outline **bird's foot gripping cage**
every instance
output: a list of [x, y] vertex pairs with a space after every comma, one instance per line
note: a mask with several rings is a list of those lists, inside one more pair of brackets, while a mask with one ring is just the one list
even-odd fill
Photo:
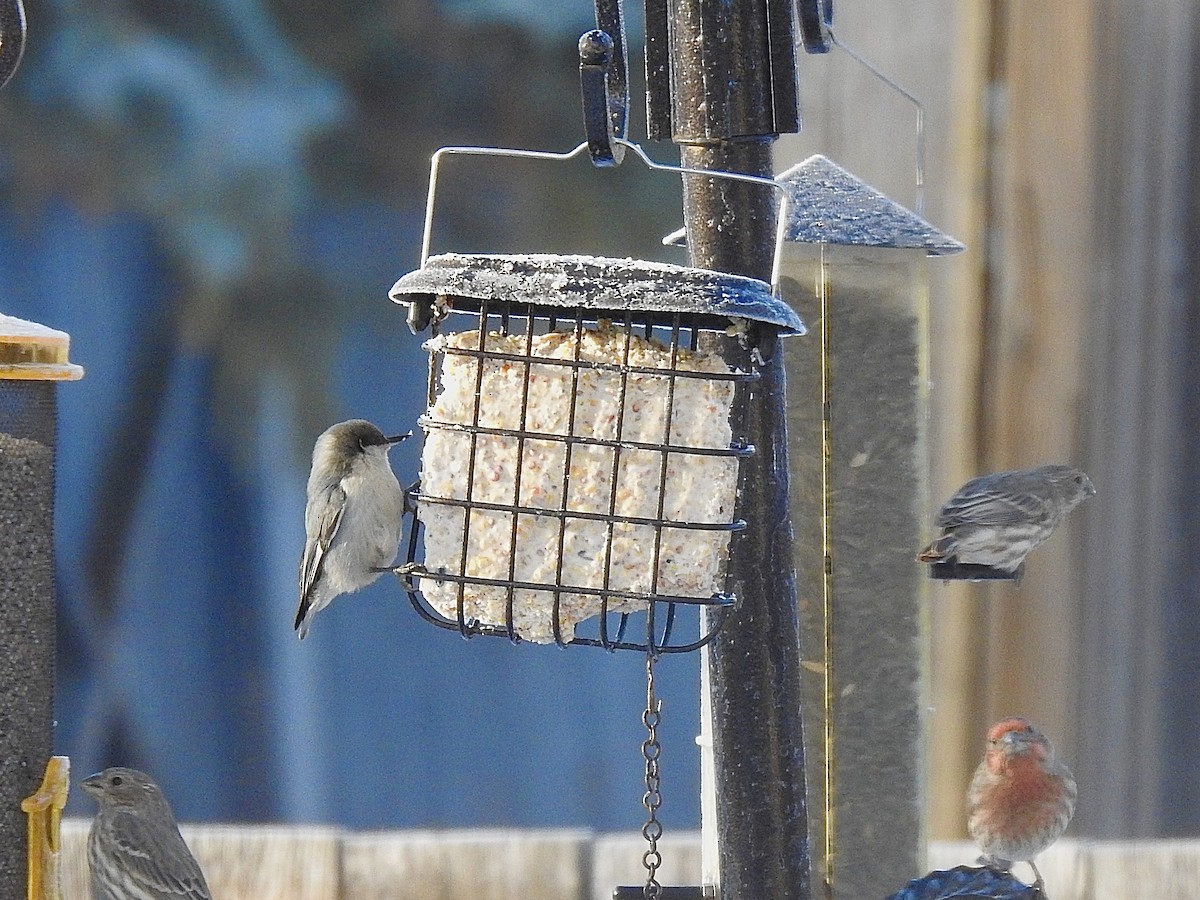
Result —
[[[759, 328], [801, 330], [802, 324], [762, 281], [666, 264], [570, 256], [489, 256], [445, 254], [398, 281], [392, 298], [413, 305], [409, 321], [431, 322], [429, 408], [419, 421], [425, 436], [420, 480], [411, 493], [415, 515], [405, 565], [398, 567], [414, 606], [426, 620], [469, 636], [483, 634], [537, 642], [670, 652], [692, 651], [712, 639], [734, 597], [725, 587], [731, 543], [746, 523], [735, 514], [740, 460], [756, 451], [744, 438], [744, 416], [756, 372]], [[680, 639], [681, 625], [699, 607], [715, 608], [702, 633]], [[443, 330], [450, 312], [470, 315], [471, 330]]]

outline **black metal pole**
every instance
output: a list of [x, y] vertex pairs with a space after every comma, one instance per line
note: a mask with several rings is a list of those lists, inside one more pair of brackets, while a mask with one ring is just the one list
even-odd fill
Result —
[[[720, 895], [723, 900], [805, 900], [810, 897], [810, 865], [801, 710], [800, 646], [788, 494], [783, 357], [777, 335], [764, 341], [762, 375], [750, 408], [748, 436], [759, 451], [748, 461], [742, 501], [748, 525], [730, 558], [735, 589], [741, 601], [708, 651], [708, 689], [713, 743]], [[669, 2], [672, 135], [682, 147], [682, 165], [772, 177], [771, 144], [779, 132], [798, 130], [790, 15], [780, 15], [781, 4], [769, 2], [733, 4], [697, 0]], [[768, 186], [688, 175], [684, 179], [684, 215], [692, 265], [768, 280], [772, 269], [776, 214], [776, 193]]]

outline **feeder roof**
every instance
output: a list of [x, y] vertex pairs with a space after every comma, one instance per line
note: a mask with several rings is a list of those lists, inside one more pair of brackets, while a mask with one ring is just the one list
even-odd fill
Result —
[[883, 247], [905, 249], [923, 249], [930, 255], [947, 255], [965, 250], [964, 245], [862, 181], [824, 156], [814, 155], [776, 177], [788, 188], [790, 200], [785, 239], [790, 242]]
[[83, 376], [83, 368], [69, 363], [69, 334], [37, 323], [6, 315], [0, 314], [0, 380], [77, 380]]
[[394, 285], [389, 295], [396, 303], [413, 304], [444, 296], [606, 312], [654, 312], [690, 314], [710, 318], [746, 319], [776, 325], [783, 334], [802, 334], [806, 330], [800, 318], [788, 305], [773, 294], [769, 285], [757, 279], [689, 267], [640, 260], [545, 254], [513, 255], [449, 254], [430, 257], [420, 269], [406, 274]]

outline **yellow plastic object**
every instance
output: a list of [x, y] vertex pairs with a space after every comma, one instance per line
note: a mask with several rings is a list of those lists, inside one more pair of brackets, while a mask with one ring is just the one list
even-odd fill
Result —
[[21, 808], [28, 816], [28, 900], [61, 900], [60, 862], [61, 842], [60, 822], [62, 810], [67, 802], [69, 771], [69, 758], [65, 756], [53, 756], [48, 762], [42, 783], [37, 792], [22, 801]]
[[52, 381], [74, 381], [83, 377], [83, 368], [68, 361], [70, 337], [67, 333], [21, 319], [0, 314], [0, 379]]

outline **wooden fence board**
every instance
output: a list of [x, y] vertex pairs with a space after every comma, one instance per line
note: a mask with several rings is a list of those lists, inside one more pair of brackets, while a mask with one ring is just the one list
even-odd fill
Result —
[[[1046, 882], [1047, 894], [1057, 900], [1149, 900], [1188, 900], [1197, 896], [1196, 884], [1200, 884], [1200, 841], [1092, 841], [1064, 839], [1058, 842], [1038, 858], [1038, 866]], [[929, 869], [945, 869], [975, 863], [979, 852], [971, 842], [935, 842], [930, 846]], [[1031, 871], [1021, 864], [1015, 872], [1020, 879], [1032, 880]]]
[[[341, 896], [340, 879], [341, 832], [332, 828], [263, 825], [249, 826], [184, 824], [180, 830], [204, 872], [213, 896], [222, 900], [337, 900]], [[86, 844], [90, 820], [70, 819], [62, 822], [63, 848], [62, 885], [64, 900], [90, 900]]]
[[[583, 830], [479, 830], [352, 832], [320, 827], [185, 825], [180, 829], [203, 866], [215, 900], [505, 900], [610, 900], [614, 886], [643, 884], [642, 852], [646, 846], [638, 834], [596, 834]], [[1122, 842], [1062, 839], [1037, 859], [1053, 900], [1191, 900], [1200, 884], [1200, 840]], [[659, 844], [664, 859], [659, 880], [664, 885], [700, 884], [700, 838], [697, 832], [669, 833]], [[63, 900], [88, 900], [86, 850], [89, 820], [63, 820]], [[979, 850], [968, 841], [931, 842], [926, 865], [929, 870], [976, 864]], [[1017, 877], [1032, 881], [1030, 870], [1020, 864]], [[911, 873], [897, 873], [895, 888], [900, 889]]]
[[580, 831], [449, 830], [445, 831], [387, 832], [346, 835], [343, 842], [343, 897], [359, 900], [383, 900], [401, 897], [405, 900], [558, 900], [583, 898], [590, 834]]
[[[640, 834], [612, 834], [597, 836], [592, 846], [592, 866], [590, 900], [610, 900], [614, 886], [644, 885], [646, 874], [641, 860], [647, 844]], [[658, 873], [659, 884], [666, 885], [701, 885], [701, 855], [700, 836], [698, 832], [667, 833], [657, 844], [664, 862]]]

